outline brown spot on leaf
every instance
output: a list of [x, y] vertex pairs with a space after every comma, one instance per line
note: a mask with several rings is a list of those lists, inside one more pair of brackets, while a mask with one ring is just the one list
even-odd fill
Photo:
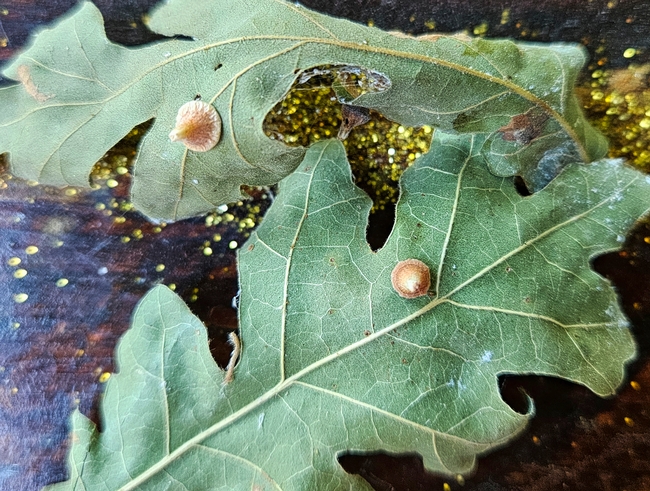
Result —
[[507, 125], [501, 127], [497, 130], [502, 134], [502, 138], [507, 141], [514, 141], [520, 144], [525, 145], [529, 144], [532, 140], [538, 137], [541, 133], [544, 123], [549, 119], [549, 115], [534, 108], [524, 113], [513, 116]]

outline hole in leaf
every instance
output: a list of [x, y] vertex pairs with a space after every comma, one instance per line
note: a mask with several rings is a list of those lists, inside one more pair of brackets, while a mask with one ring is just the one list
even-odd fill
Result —
[[517, 192], [520, 196], [525, 197], [532, 195], [532, 192], [529, 190], [521, 176], [515, 176], [514, 179], [514, 185]]
[[89, 177], [89, 184], [103, 186], [107, 179], [122, 174], [121, 181], [124, 185], [124, 189], [128, 189], [130, 182], [130, 175], [136, 154], [135, 149], [139, 144], [143, 136], [149, 129], [153, 123], [153, 118], [135, 127], [100, 159], [93, 168]]
[[594, 413], [608, 404], [606, 400], [599, 397], [585, 387], [560, 378], [546, 376], [505, 374], [499, 376], [499, 387], [502, 398], [513, 410], [521, 414], [526, 414], [528, 410], [528, 398], [532, 399], [536, 413], [534, 418], [562, 418], [578, 412], [583, 415], [587, 414], [585, 407], [579, 408], [580, 404], [590, 407], [589, 413]]
[[377, 251], [383, 247], [391, 232], [395, 219], [395, 212], [396, 206], [393, 204], [387, 204], [381, 209], [377, 210], [369, 215], [368, 227], [366, 231], [366, 239], [373, 251]]
[[[208, 237], [212, 239], [204, 242], [202, 255], [210, 266], [201, 268], [201, 272], [181, 290], [177, 290], [196, 316], [205, 324], [208, 333], [210, 351], [216, 363], [223, 369], [227, 367], [233, 347], [228, 341], [229, 334], [238, 330], [237, 308], [239, 288], [236, 257], [232, 254], [234, 241], [236, 247], [241, 246], [245, 241], [249, 231], [254, 228], [271, 204], [274, 190], [264, 187], [254, 187], [244, 186], [241, 191], [251, 198], [232, 207], [221, 207], [201, 218], [195, 218], [213, 230]], [[175, 279], [166, 277], [166, 283]]]
[[[308, 146], [321, 140], [337, 137], [342, 120], [341, 103], [351, 92], [356, 97], [365, 91], [381, 92], [389, 82], [383, 75], [374, 72], [367, 72], [355, 67], [343, 67], [323, 66], [304, 71], [297, 78], [286, 97], [275, 106], [265, 119], [264, 130], [268, 137], [282, 142], [290, 146]], [[348, 159], [351, 163], [356, 184], [370, 195], [374, 203], [371, 214], [392, 207], [397, 200], [399, 176], [418, 157], [428, 151], [432, 135], [431, 127], [414, 128], [402, 126], [386, 119], [376, 112], [371, 111], [371, 121], [354, 129], [343, 143], [346, 148]], [[374, 244], [383, 244], [384, 240], [376, 240]], [[387, 210], [392, 216], [393, 210]]]
[[500, 375], [498, 378], [498, 384], [502, 399], [515, 411], [520, 414], [527, 414], [528, 410], [528, 398], [521, 382], [522, 377], [511, 375]]
[[428, 491], [434, 489], [442, 489], [445, 480], [426, 471], [423, 465], [422, 457], [417, 454], [396, 455], [380, 452], [364, 454], [345, 454], [337, 458], [340, 464], [349, 474], [357, 474], [362, 477], [377, 491]]
[[602, 276], [613, 282], [619, 295], [621, 307], [630, 320], [639, 348], [640, 354], [638, 363], [650, 353], [650, 273], [650, 220], [650, 216], [636, 223], [621, 245], [624, 249], [595, 257], [591, 262], [592, 268]]
[[237, 330], [238, 326], [237, 311], [232, 304], [232, 299], [238, 292], [237, 270], [234, 257], [229, 254], [218, 257], [213, 269], [196, 286], [186, 289], [181, 295], [193, 312], [206, 325], [211, 355], [220, 368], [225, 369], [230, 359], [232, 347], [228, 342], [229, 333]]
[[223, 65], [220, 63], [216, 65], [215, 64], [214, 71], [215, 71], [219, 70]]

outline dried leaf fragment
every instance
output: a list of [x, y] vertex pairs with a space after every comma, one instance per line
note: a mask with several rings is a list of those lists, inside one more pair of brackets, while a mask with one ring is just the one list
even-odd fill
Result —
[[369, 109], [362, 107], [343, 104], [341, 109], [342, 111], [342, 122], [337, 136], [339, 140], [345, 140], [353, 129], [366, 123], [371, 119]]

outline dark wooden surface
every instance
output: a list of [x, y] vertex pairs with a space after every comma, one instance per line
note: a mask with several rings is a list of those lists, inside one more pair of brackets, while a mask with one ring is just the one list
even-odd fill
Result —
[[[227, 350], [220, 341], [237, 322], [230, 302], [237, 290], [234, 254], [227, 245], [230, 240], [242, 241], [233, 225], [206, 228], [202, 218], [171, 224], [158, 233], [136, 213], [101, 210], [96, 205], [125, 198], [129, 179], [121, 178], [118, 188], [73, 195], [5, 178], [6, 187], [0, 189], [0, 342], [0, 490], [31, 490], [65, 478], [67, 416], [76, 404], [96, 421], [102, 373], [114, 370], [112, 356], [116, 340], [127, 327], [131, 309], [148, 288], [158, 282], [173, 283], [188, 302], [196, 293], [199, 297], [189, 305], [209, 326], [215, 355], [223, 365]], [[542, 377], [512, 377], [502, 379], [504, 397], [516, 408], [522, 406], [521, 386], [536, 401], [537, 413], [525, 435], [507, 447], [480, 460], [478, 473], [462, 486], [449, 480], [452, 489], [481, 490], [519, 489], [526, 490], [637, 490], [650, 489], [650, 248], [643, 238], [650, 236], [650, 228], [642, 223], [627, 240], [624, 254], [614, 253], [596, 260], [597, 269], [615, 282], [639, 343], [639, 359], [629, 367], [630, 380], [638, 382], [639, 391], [627, 383], [618, 397], [606, 401], [575, 385]], [[402, 0], [307, 0], [306, 6], [361, 21], [372, 19], [380, 27], [424, 33], [431, 19], [442, 32], [488, 23], [488, 34], [513, 36], [523, 39], [581, 41], [616, 67], [628, 62], [620, 56], [627, 46], [643, 49], [635, 61], [650, 60], [650, 3], [646, 1], [537, 2], [469, 1], [406, 2]], [[443, 479], [423, 473], [418, 457], [347, 456], [341, 459], [347, 470], [361, 473], [377, 490], [409, 490], [442, 489]], [[0, 48], [0, 60], [6, 59], [24, 44], [29, 32], [62, 14], [76, 2], [68, 0], [0, 0], [0, 38], [7, 37], [7, 46]], [[153, 4], [153, 0], [102, 0], [96, 2], [106, 17], [109, 38], [131, 45], [156, 39], [143, 27], [142, 14]], [[217, 232], [223, 240], [211, 244], [214, 253], [207, 258], [202, 247]], [[13, 294], [27, 293], [28, 301], [16, 304]], [[510, 9], [510, 22], [500, 24], [505, 8]], [[6, 263], [13, 256], [23, 260], [16, 268]], [[12, 276], [19, 267], [28, 271], [23, 279]], [[29, 246], [38, 246], [38, 253], [29, 255], [24, 251]], [[64, 288], [55, 285], [62, 277], [70, 281]], [[165, 264], [164, 271], [155, 271], [158, 264]]]

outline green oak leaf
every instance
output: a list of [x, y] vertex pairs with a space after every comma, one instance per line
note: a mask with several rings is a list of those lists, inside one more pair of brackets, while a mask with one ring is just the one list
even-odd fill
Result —
[[[149, 26], [160, 34], [185, 37], [131, 49], [107, 41], [100, 12], [87, 2], [53, 28], [40, 33], [29, 47], [2, 74], [21, 83], [0, 89], [0, 152], [9, 152], [14, 174], [48, 184], [87, 186], [89, 172], [97, 160], [136, 125], [153, 118], [155, 122], [142, 141], [135, 166], [131, 198], [136, 208], [153, 219], [173, 220], [201, 214], [223, 203], [239, 200], [241, 185], [272, 185], [292, 172], [303, 158], [305, 148], [291, 148], [266, 136], [262, 127], [266, 114], [285, 96], [296, 79], [314, 67], [333, 65], [352, 72], [360, 70], [366, 82], [365, 93], [347, 97], [345, 102], [374, 109], [391, 119], [410, 126], [431, 125], [444, 130], [488, 135], [491, 171], [502, 176], [521, 174], [531, 189], [541, 189], [567, 161], [589, 161], [604, 156], [606, 141], [585, 121], [573, 91], [576, 76], [586, 57], [579, 46], [563, 44], [540, 45], [449, 36], [410, 37], [391, 33], [318, 14], [283, 0], [169, 0], [151, 14]], [[220, 144], [206, 152], [188, 151], [182, 143], [168, 140], [179, 108], [199, 96], [218, 110], [223, 124]], [[537, 112], [537, 123], [510, 136], [503, 130], [514, 117]]]
[[[78, 412], [74, 414], [69, 480], [49, 489], [82, 489], [358, 490], [370, 488], [362, 478], [345, 473], [335, 459], [345, 451], [419, 452], [427, 469], [444, 474], [469, 473], [478, 455], [517, 436], [532, 415], [515, 413], [499, 396], [498, 374], [543, 374], [572, 380], [603, 396], [611, 395], [622, 382], [624, 365], [635, 355], [635, 346], [611, 284], [589, 268], [591, 257], [616, 248], [635, 219], [650, 208], [650, 183], [645, 176], [615, 160], [568, 166], [544, 190], [525, 198], [517, 194], [510, 178], [497, 178], [487, 170], [481, 150], [486, 140], [475, 136], [450, 136], [437, 132], [430, 151], [403, 174], [395, 226], [384, 248], [374, 253], [364, 239], [371, 200], [353, 184], [342, 144], [333, 140], [311, 146], [298, 170], [283, 181], [277, 199], [239, 254], [241, 291], [240, 307], [241, 359], [229, 384], [210, 357], [205, 329], [177, 296], [160, 285], [143, 298], [117, 351], [118, 373], [109, 379], [102, 405], [102, 433]], [[390, 284], [391, 271], [398, 261], [417, 257], [431, 268], [433, 279], [430, 294], [410, 300], [399, 297]]]

